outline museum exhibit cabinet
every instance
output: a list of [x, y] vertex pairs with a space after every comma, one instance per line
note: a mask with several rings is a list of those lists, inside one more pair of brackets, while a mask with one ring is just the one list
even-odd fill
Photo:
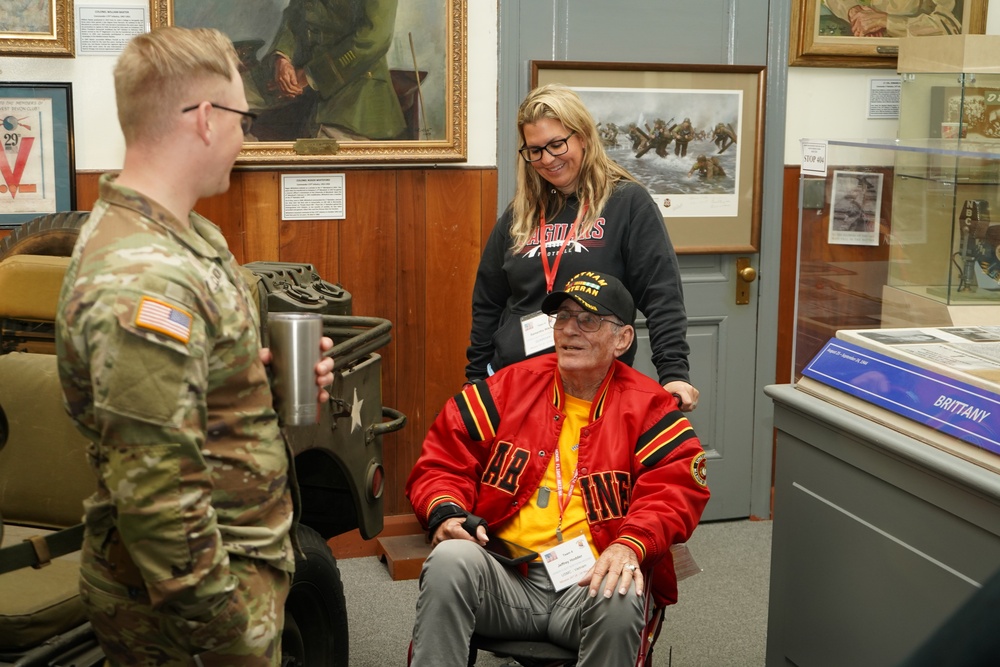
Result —
[[[831, 140], [825, 142], [827, 174], [802, 177], [793, 383], [765, 388], [775, 405], [776, 442], [772, 553], [766, 664], [770, 667], [841, 667], [845, 665], [895, 665], [912, 652], [1000, 568], [1000, 453], [945, 433], [945, 420], [983, 420], [991, 442], [1000, 443], [1000, 386], [992, 380], [1000, 369], [1000, 68], [979, 63], [987, 46], [998, 53], [998, 36], [901, 39], [899, 140]], [[971, 386], [948, 378], [962, 373], [935, 359], [931, 345], [959, 355], [977, 340], [984, 370]], [[951, 406], [961, 401], [947, 393], [953, 385], [976, 397], [985, 407], [938, 411], [923, 421], [908, 417], [906, 400]], [[814, 369], [825, 353], [862, 370], [846, 373], [859, 389], [852, 395]], [[873, 340], [871, 348], [852, 346], [867, 328]], [[933, 327], [962, 343], [935, 341]], [[875, 353], [883, 337], [892, 355]], [[921, 350], [926, 359], [910, 359], [908, 350]], [[920, 42], [918, 56], [906, 43]]]

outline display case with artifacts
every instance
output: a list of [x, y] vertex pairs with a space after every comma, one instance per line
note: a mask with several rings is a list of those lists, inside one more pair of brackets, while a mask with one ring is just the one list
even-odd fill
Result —
[[954, 36], [901, 39], [898, 69], [901, 77], [900, 119], [895, 162], [888, 279], [883, 302], [882, 327], [968, 325], [1000, 322], [1000, 162], [1000, 65], [994, 57], [1000, 47], [1000, 35], [962, 35]]
[[1000, 35], [901, 38], [899, 63], [901, 87], [898, 139], [821, 140], [826, 152], [822, 170], [807, 169], [802, 179], [795, 337], [795, 376], [839, 330], [882, 328], [1000, 325], [1000, 63], [989, 55], [1000, 52]]
[[995, 572], [1000, 558], [1000, 253], [1000, 37], [968, 36], [900, 38], [901, 99], [898, 137], [894, 140], [833, 140], [804, 142], [794, 342], [794, 385], [766, 386], [765, 393], [774, 400], [775, 454], [767, 664], [901, 664]]

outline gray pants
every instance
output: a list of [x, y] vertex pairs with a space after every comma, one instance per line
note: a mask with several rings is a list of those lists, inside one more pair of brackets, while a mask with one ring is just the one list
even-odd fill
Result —
[[413, 638], [411, 667], [463, 667], [467, 664], [470, 639], [473, 633], [496, 638], [548, 641], [579, 652], [578, 667], [630, 666], [634, 664], [639, 649], [644, 621], [645, 600], [635, 594], [634, 586], [624, 597], [615, 592], [609, 600], [601, 593], [590, 599], [588, 587], [573, 586], [555, 593], [542, 564], [531, 564], [526, 578], [516, 569], [504, 567], [474, 542], [455, 539], [441, 542], [425, 561], [421, 575]]

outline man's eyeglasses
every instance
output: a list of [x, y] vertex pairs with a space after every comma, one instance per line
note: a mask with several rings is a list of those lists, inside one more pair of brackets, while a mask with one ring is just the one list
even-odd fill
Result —
[[551, 328], [558, 330], [563, 329], [570, 320], [575, 319], [580, 330], [586, 332], [594, 332], [598, 331], [604, 322], [608, 322], [615, 326], [621, 327], [625, 324], [611, 318], [603, 317], [584, 311], [576, 311], [560, 310], [555, 313], [549, 315], [549, 323]]
[[[249, 134], [253, 124], [253, 121], [257, 118], [258, 114], [248, 111], [244, 111], [228, 107], [215, 103], [208, 103], [214, 108], [232, 112], [241, 115], [241, 127], [244, 135]], [[197, 109], [200, 104], [196, 104], [180, 110], [184, 113]]]
[[554, 139], [543, 146], [526, 146], [518, 150], [519, 153], [526, 162], [535, 162], [541, 159], [543, 155], [543, 150], [554, 157], [561, 156], [569, 151], [568, 141], [576, 132], [572, 131], [564, 138], [558, 139]]

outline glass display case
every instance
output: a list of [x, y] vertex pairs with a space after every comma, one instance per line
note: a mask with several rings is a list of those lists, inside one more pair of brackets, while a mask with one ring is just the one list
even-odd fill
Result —
[[[839, 329], [1000, 325], [1000, 63], [983, 64], [989, 51], [1000, 52], [1000, 36], [968, 35], [901, 39], [899, 63], [901, 82], [899, 130], [897, 140], [826, 140], [826, 177], [800, 177], [799, 241], [795, 344], [795, 376]], [[908, 48], [907, 42], [919, 42], [919, 49]]]

